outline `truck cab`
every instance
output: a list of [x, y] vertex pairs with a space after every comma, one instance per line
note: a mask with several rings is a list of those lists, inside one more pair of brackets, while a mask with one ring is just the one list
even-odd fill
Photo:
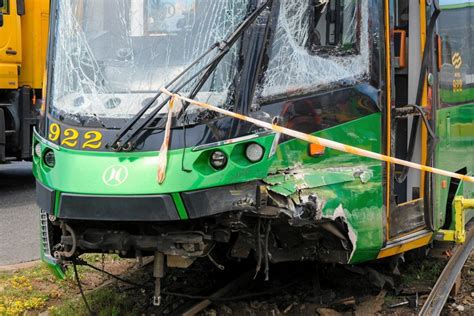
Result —
[[45, 65], [48, 33], [49, 7], [49, 1], [0, 0], [0, 163], [22, 160], [29, 160], [31, 156], [31, 140], [33, 128], [38, 122], [39, 102], [43, 97], [42, 90]]

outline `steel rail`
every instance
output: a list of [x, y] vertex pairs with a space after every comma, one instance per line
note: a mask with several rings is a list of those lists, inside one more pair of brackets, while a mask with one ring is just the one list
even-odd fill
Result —
[[443, 308], [448, 298], [450, 292], [453, 287], [455, 282], [470, 254], [474, 247], [474, 223], [472, 220], [467, 229], [469, 230], [467, 235], [466, 242], [455, 247], [454, 254], [450, 259], [441, 274], [429, 295], [418, 315], [423, 316], [440, 315]]

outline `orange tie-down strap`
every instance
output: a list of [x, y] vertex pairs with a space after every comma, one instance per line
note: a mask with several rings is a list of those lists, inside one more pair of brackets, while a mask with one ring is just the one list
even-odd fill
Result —
[[180, 99], [187, 102], [240, 120], [249, 122], [264, 128], [318, 145], [322, 146], [343, 152], [374, 159], [386, 162], [400, 165], [440, 175], [458, 179], [465, 181], [474, 183], [474, 177], [469, 176], [456, 173], [411, 162], [366, 150], [315, 136], [300, 132], [256, 119], [243, 115], [239, 114], [208, 104], [187, 98], [180, 95], [172, 93], [166, 89], [162, 88], [161, 92], [170, 96], [174, 99]]
[[174, 104], [177, 96], [172, 96], [171, 101], [170, 99], [167, 120], [165, 130], [164, 140], [160, 149], [158, 159], [158, 163], [157, 180], [160, 185], [164, 182], [166, 176], [166, 172], [168, 157], [168, 153], [170, 137], [171, 123], [174, 110]]

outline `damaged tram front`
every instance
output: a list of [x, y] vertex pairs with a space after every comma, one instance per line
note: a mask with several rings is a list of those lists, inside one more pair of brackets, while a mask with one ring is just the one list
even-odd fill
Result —
[[[393, 238], [424, 226], [426, 221], [415, 227], [388, 228], [388, 204], [395, 204], [390, 168], [385, 163], [312, 145], [190, 104], [176, 101], [172, 117], [166, 177], [162, 183], [157, 182], [158, 151], [165, 139], [165, 129], [169, 108], [169, 98], [159, 92], [162, 87], [191, 98], [271, 123], [380, 153], [391, 152], [387, 103], [391, 109], [394, 60], [390, 47], [394, 18], [389, 1], [359, 0], [166, 0], [53, 0], [46, 109], [34, 141], [34, 170], [41, 213], [43, 258], [60, 272], [60, 265], [83, 253], [118, 253], [125, 257], [155, 255], [160, 260], [166, 258], [169, 266], [189, 266], [197, 257], [227, 255], [233, 258], [253, 258], [265, 262], [312, 260], [345, 264], [376, 259]], [[423, 1], [404, 1], [410, 9], [430, 15], [433, 6]], [[418, 29], [426, 27], [417, 17]]]

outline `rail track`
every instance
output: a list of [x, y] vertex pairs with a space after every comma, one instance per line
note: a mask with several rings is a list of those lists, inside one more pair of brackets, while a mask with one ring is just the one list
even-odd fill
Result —
[[471, 222], [467, 229], [468, 231], [466, 241], [464, 244], [457, 245], [453, 250], [453, 254], [448, 262], [434, 286], [422, 308], [419, 313], [419, 316], [424, 316], [439, 315], [445, 305], [449, 295], [465, 263], [474, 247], [474, 222]]

